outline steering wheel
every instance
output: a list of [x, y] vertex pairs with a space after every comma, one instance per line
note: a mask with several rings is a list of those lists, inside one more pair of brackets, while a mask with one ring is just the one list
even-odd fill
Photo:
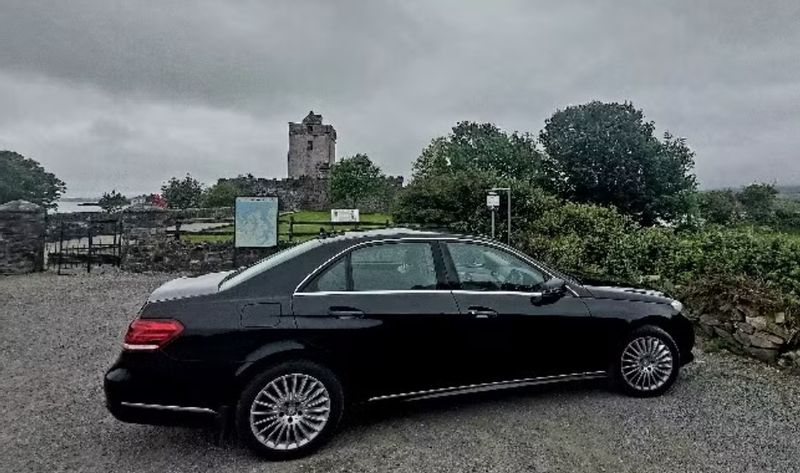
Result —
[[525, 273], [517, 269], [511, 269], [505, 279], [504, 284], [507, 284], [517, 286], [523, 286], [525, 283]]

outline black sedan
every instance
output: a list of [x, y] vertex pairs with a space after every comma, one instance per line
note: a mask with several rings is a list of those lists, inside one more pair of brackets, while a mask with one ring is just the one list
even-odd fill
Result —
[[680, 302], [648, 290], [584, 285], [505, 245], [486, 239], [447, 234], [398, 229], [389, 231], [355, 232], [301, 243], [241, 270], [173, 280], [155, 290], [128, 329], [120, 356], [104, 377], [107, 405], [114, 417], [127, 422], [165, 424], [189, 422], [202, 416], [232, 413], [239, 436], [253, 449], [271, 459], [293, 458], [310, 453], [331, 437], [344, 412], [353, 402], [421, 398], [591, 378], [610, 377], [625, 394], [650, 397], [664, 393], [674, 382], [681, 366], [692, 360], [693, 328], [681, 312]]

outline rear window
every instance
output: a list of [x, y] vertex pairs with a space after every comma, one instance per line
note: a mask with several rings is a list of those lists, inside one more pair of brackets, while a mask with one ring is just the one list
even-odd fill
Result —
[[238, 270], [225, 278], [220, 285], [220, 290], [225, 290], [243, 282], [274, 267], [322, 245], [321, 241], [316, 238], [280, 251], [249, 266]]

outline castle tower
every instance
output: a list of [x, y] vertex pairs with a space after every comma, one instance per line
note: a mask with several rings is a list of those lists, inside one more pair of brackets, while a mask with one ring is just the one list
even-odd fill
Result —
[[337, 135], [332, 125], [322, 125], [322, 116], [311, 111], [300, 123], [289, 122], [288, 178], [312, 177], [317, 178], [328, 177], [331, 165], [335, 163], [335, 147]]

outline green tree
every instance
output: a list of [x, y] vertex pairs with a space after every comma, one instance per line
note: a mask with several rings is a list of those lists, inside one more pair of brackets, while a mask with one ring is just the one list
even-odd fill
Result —
[[[518, 234], [523, 232], [542, 212], [560, 204], [557, 199], [541, 190], [537, 185], [526, 180], [501, 180], [492, 174], [473, 170], [437, 174], [415, 179], [401, 191], [394, 208], [393, 217], [394, 222], [421, 224], [438, 227], [446, 227], [460, 232], [480, 234], [490, 234], [491, 213], [486, 206], [486, 198], [488, 189], [495, 186], [512, 187], [512, 241], [516, 241]], [[496, 216], [496, 237], [501, 240], [506, 238], [507, 227], [506, 206], [507, 194], [501, 192], [501, 204]]]
[[378, 166], [374, 164], [366, 154], [357, 154], [353, 156], [344, 158], [332, 166], [330, 176], [330, 189], [331, 201], [335, 203], [340, 202], [349, 207], [356, 208], [370, 198], [386, 192], [386, 177]]
[[120, 193], [113, 189], [110, 193], [104, 193], [100, 200], [99, 199], [98, 204], [105, 212], [115, 212], [130, 204], [130, 200]]
[[233, 207], [235, 204], [235, 200], [237, 196], [245, 195], [237, 184], [235, 180], [219, 179], [217, 183], [205, 190], [202, 199], [202, 206], [207, 208], [224, 207]]
[[645, 121], [643, 112], [629, 103], [604, 103], [596, 101], [556, 111], [547, 121], [539, 137], [547, 155], [544, 162], [547, 188], [564, 198], [572, 201], [612, 205], [646, 225], [652, 225], [658, 218], [670, 221], [677, 220], [689, 211], [691, 197], [696, 187], [695, 177], [691, 172], [694, 155], [683, 138], [676, 138], [666, 132], [662, 140], [654, 137], [655, 123]]
[[166, 184], [162, 185], [162, 194], [166, 201], [169, 208], [186, 209], [200, 206], [203, 193], [203, 185], [197, 180], [193, 178], [188, 173], [182, 180], [175, 177], [171, 178]]
[[739, 219], [742, 211], [741, 205], [733, 191], [729, 190], [713, 190], [704, 192], [698, 193], [698, 209], [701, 217], [708, 223], [719, 224], [723, 225], [733, 223]]
[[48, 208], [54, 208], [58, 199], [66, 190], [66, 184], [51, 173], [46, 172], [42, 166], [36, 161], [25, 157], [13, 151], [0, 151], [0, 204], [19, 199], [29, 201]]
[[540, 175], [541, 155], [537, 150], [534, 138], [528, 134], [523, 134], [516, 132], [509, 134], [503, 131], [493, 124], [463, 121], [456, 124], [447, 136], [435, 138], [423, 151], [413, 166], [413, 178], [417, 179], [439, 174], [457, 172], [477, 172], [503, 179], [536, 180]]
[[737, 197], [743, 208], [747, 219], [755, 223], [766, 224], [772, 223], [775, 212], [776, 200], [778, 192], [774, 185], [763, 183], [754, 183], [745, 187], [737, 196]]

